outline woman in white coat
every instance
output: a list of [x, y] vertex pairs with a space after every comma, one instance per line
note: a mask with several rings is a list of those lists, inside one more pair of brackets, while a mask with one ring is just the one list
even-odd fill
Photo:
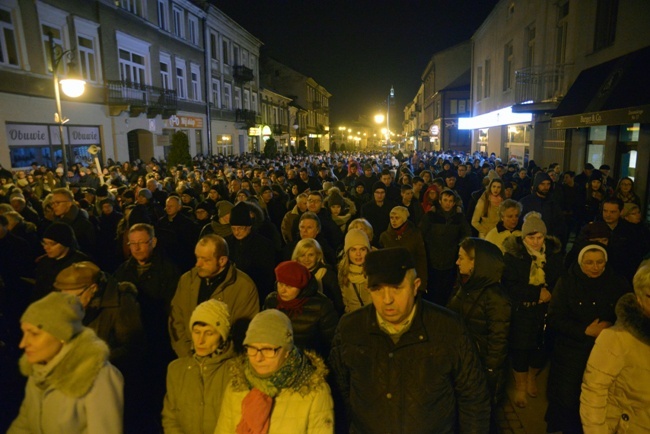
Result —
[[25, 351], [20, 360], [21, 372], [28, 377], [25, 397], [17, 417], [8, 430], [8, 434], [57, 434], [61, 433], [82, 434], [121, 434], [123, 430], [123, 379], [119, 371], [108, 362], [109, 348], [92, 330], [81, 325], [84, 312], [78, 297], [58, 292], [53, 292], [29, 306], [21, 318], [21, 328], [24, 334], [19, 347]]
[[616, 308], [617, 320], [614, 326], [603, 330], [598, 337], [590, 355], [583, 379], [580, 403], [580, 415], [585, 434], [616, 433], [650, 433], [650, 342], [650, 261], [645, 261], [638, 269], [633, 279], [634, 293], [626, 294], [619, 299]]
[[293, 344], [293, 331], [290, 319], [277, 309], [269, 309], [257, 314], [250, 323], [244, 342], [246, 353], [240, 357], [232, 367], [231, 380], [226, 389], [215, 434], [251, 433], [270, 434], [332, 434], [334, 430], [333, 404], [330, 389], [325, 379], [327, 372], [324, 362], [317, 354], [306, 351], [302, 352]]

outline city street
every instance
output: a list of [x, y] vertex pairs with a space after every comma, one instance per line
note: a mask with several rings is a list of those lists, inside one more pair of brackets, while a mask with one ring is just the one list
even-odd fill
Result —
[[548, 366], [539, 375], [538, 380], [539, 394], [537, 398], [532, 398], [528, 397], [528, 406], [525, 408], [519, 408], [514, 405], [514, 378], [510, 375], [507, 391], [508, 396], [497, 415], [500, 431], [503, 434], [546, 434], [546, 424], [544, 420], [544, 415], [547, 407], [546, 392], [546, 383], [549, 370]]

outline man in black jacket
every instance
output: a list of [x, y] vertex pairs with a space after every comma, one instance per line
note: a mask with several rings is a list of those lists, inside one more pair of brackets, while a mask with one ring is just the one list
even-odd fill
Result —
[[432, 433], [452, 433], [458, 425], [459, 432], [488, 433], [490, 407], [485, 377], [474, 345], [459, 317], [447, 310], [416, 297], [420, 281], [415, 271], [415, 263], [405, 248], [389, 248], [368, 253], [365, 267], [373, 303], [344, 316], [339, 324], [329, 359], [336, 381], [337, 391], [345, 404], [351, 432]]

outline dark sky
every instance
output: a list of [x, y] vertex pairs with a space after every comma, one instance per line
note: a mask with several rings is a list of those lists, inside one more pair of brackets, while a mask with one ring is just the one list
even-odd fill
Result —
[[395, 88], [396, 110], [401, 111], [406, 104], [413, 99], [420, 84], [421, 74], [433, 54], [469, 38], [489, 14], [498, 0], [334, 0], [330, 1], [264, 0], [215, 0], [216, 6], [264, 43], [262, 49], [271, 56], [304, 74], [312, 77], [332, 94], [330, 101], [330, 119], [332, 125], [356, 120], [361, 115], [370, 116], [384, 108], [391, 85]]

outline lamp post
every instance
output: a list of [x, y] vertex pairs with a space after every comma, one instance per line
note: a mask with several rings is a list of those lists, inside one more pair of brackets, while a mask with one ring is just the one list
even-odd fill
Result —
[[62, 163], [64, 167], [63, 185], [67, 187], [67, 173], [68, 169], [63, 126], [69, 119], [63, 117], [61, 105], [60, 90], [59, 85], [67, 96], [75, 98], [81, 96], [84, 92], [85, 80], [68, 77], [67, 79], [59, 80], [58, 71], [61, 61], [65, 58], [71, 59], [74, 55], [73, 50], [63, 50], [62, 47], [55, 44], [53, 34], [49, 32], [48, 37], [49, 41], [51, 69], [53, 76], [54, 89], [56, 105], [56, 112], [54, 116], [54, 122], [58, 124], [61, 144], [62, 156]]
[[389, 123], [390, 116], [390, 112], [391, 100], [394, 96], [394, 89], [392, 85], [391, 87], [387, 101], [387, 114], [386, 118], [387, 124], [387, 152], [389, 152], [391, 142], [390, 139], [390, 121]]

